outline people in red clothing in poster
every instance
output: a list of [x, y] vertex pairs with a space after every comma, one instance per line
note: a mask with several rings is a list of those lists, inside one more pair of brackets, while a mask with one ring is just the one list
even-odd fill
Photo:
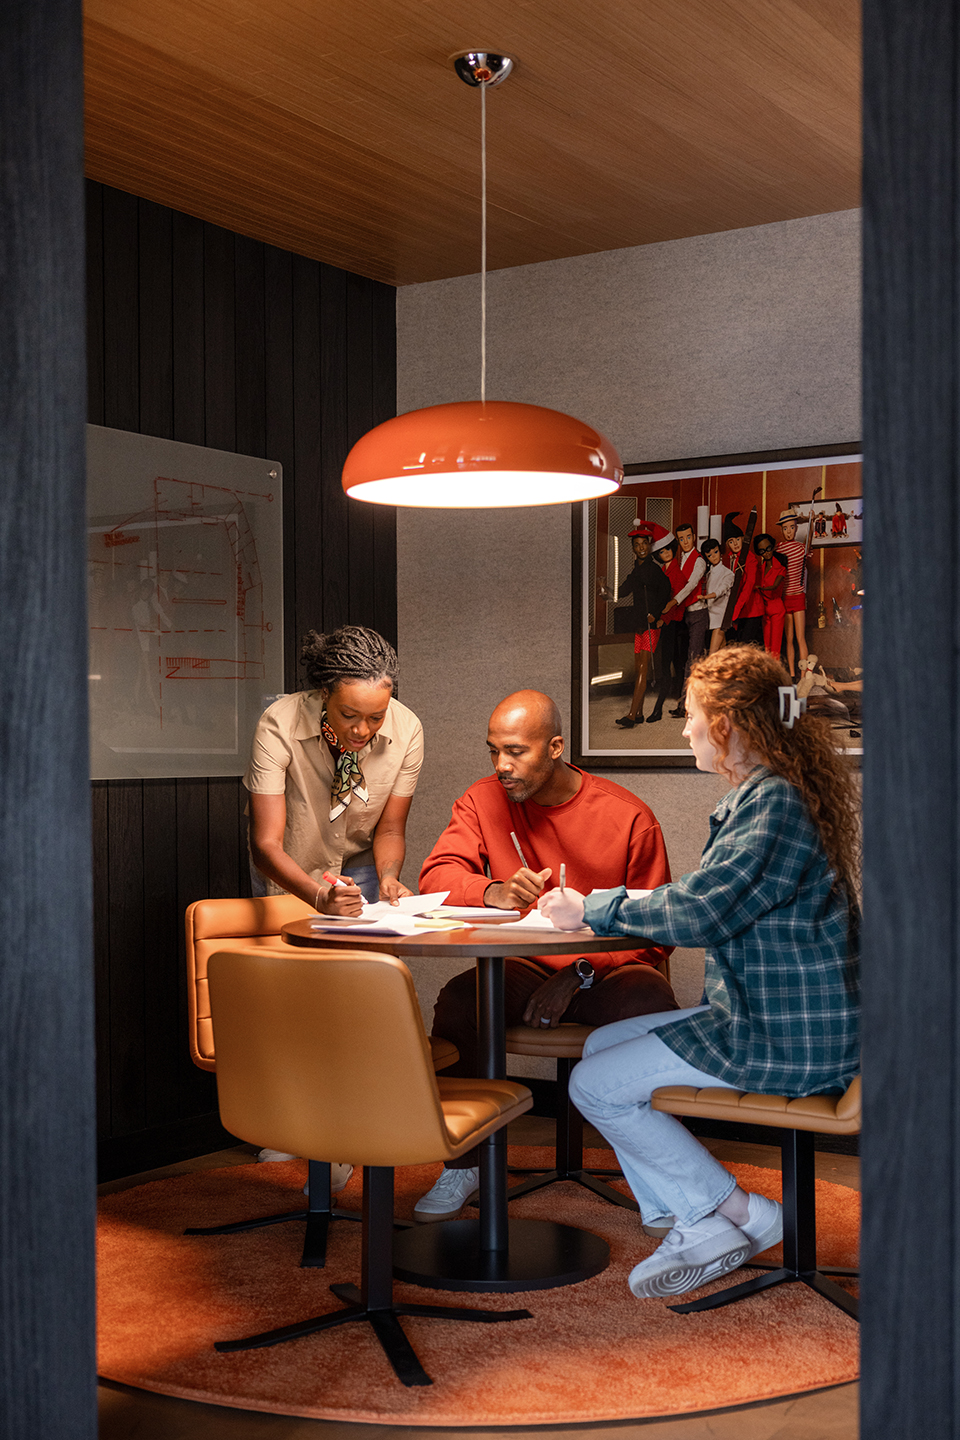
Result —
[[783, 600], [785, 610], [786, 668], [792, 680], [798, 671], [803, 674], [808, 653], [805, 635], [806, 605], [805, 575], [804, 571], [807, 548], [796, 536], [800, 518], [792, 507], [781, 512], [778, 522], [782, 537], [775, 549], [787, 566], [787, 577]]
[[[683, 577], [683, 584], [663, 609], [664, 620], [675, 620], [678, 624], [675, 645], [674, 663], [678, 673], [684, 677], [688, 666], [690, 642], [690, 634], [686, 619], [687, 611], [700, 592], [700, 583], [707, 567], [696, 546], [696, 538], [693, 526], [685, 522], [676, 525], [676, 533], [679, 549], [676, 560]], [[684, 684], [681, 680], [680, 695], [678, 706], [668, 713], [675, 718], [685, 718], [685, 709], [683, 697]]]
[[756, 555], [750, 547], [744, 548], [744, 533], [736, 523], [741, 511], [732, 511], [725, 514], [722, 534], [724, 541], [724, 563], [733, 572], [735, 579], [743, 573], [726, 636], [728, 643], [750, 643], [763, 647], [763, 600], [756, 588], [759, 563]]
[[775, 542], [773, 536], [764, 532], [754, 538], [753, 547], [758, 560], [758, 572], [756, 588], [762, 599], [763, 607], [763, 635], [765, 648], [779, 658], [781, 652], [784, 624], [786, 614], [783, 596], [787, 580], [786, 564], [775, 554]]
[[687, 580], [680, 565], [678, 556], [679, 546], [676, 536], [670, 532], [666, 537], [656, 542], [653, 554], [670, 583], [672, 592], [671, 602], [664, 609], [658, 623], [661, 638], [659, 647], [660, 683], [654, 710], [646, 717], [646, 724], [658, 723], [662, 718], [664, 700], [671, 694], [678, 700], [683, 686], [684, 662], [679, 657], [679, 634], [687, 628], [681, 624], [684, 610], [676, 605], [677, 596], [687, 587]]
[[846, 538], [848, 533], [846, 521], [851, 518], [860, 518], [853, 512], [845, 512], [839, 502], [835, 502], [835, 512], [831, 518], [832, 534], [833, 539]]

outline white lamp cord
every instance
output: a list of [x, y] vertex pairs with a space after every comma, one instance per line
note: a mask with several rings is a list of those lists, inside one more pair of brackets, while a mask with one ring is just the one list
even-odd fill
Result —
[[481, 403], [485, 404], [486, 374], [486, 307], [487, 303], [486, 290], [487, 247], [487, 185], [486, 162], [486, 111], [485, 107], [486, 85], [481, 83], [481, 254]]

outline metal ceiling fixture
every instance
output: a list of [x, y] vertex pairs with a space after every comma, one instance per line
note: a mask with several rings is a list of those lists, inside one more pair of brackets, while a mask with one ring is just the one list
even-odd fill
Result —
[[352, 448], [343, 468], [342, 487], [351, 498], [384, 504], [431, 508], [499, 508], [564, 503], [610, 494], [618, 489], [624, 476], [620, 458], [612, 444], [597, 430], [565, 413], [535, 405], [486, 399], [487, 229], [486, 90], [502, 83], [513, 70], [512, 58], [488, 51], [470, 50], [453, 57], [457, 75], [481, 93], [481, 359], [480, 400], [436, 405], [395, 417], [369, 431]]

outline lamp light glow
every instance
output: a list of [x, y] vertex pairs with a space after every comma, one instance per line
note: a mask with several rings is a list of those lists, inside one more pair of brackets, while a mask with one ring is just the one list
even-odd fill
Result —
[[348, 455], [341, 478], [345, 492], [353, 498], [383, 504], [432, 508], [495, 508], [567, 503], [614, 493], [622, 482], [623, 471], [618, 452], [600, 432], [563, 412], [518, 402], [474, 401], [444, 404], [410, 412], [387, 421], [362, 436]]

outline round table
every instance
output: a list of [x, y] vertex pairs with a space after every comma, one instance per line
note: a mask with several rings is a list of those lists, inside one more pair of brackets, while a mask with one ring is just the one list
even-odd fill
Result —
[[[505, 1128], [481, 1143], [479, 1218], [422, 1224], [394, 1236], [394, 1274], [400, 1279], [438, 1289], [482, 1291], [516, 1291], [558, 1287], [580, 1281], [604, 1269], [610, 1257], [606, 1242], [589, 1232], [550, 1221], [509, 1219], [507, 1208], [507, 1162]], [[506, 1078], [503, 960], [508, 956], [564, 955], [643, 948], [648, 943], [638, 936], [597, 937], [592, 932], [501, 928], [508, 922], [490, 923], [457, 930], [423, 931], [411, 936], [380, 936], [315, 928], [316, 921], [302, 920], [282, 926], [283, 939], [289, 944], [318, 948], [362, 949], [401, 957], [475, 959], [477, 967], [478, 1067], [482, 1078]]]

